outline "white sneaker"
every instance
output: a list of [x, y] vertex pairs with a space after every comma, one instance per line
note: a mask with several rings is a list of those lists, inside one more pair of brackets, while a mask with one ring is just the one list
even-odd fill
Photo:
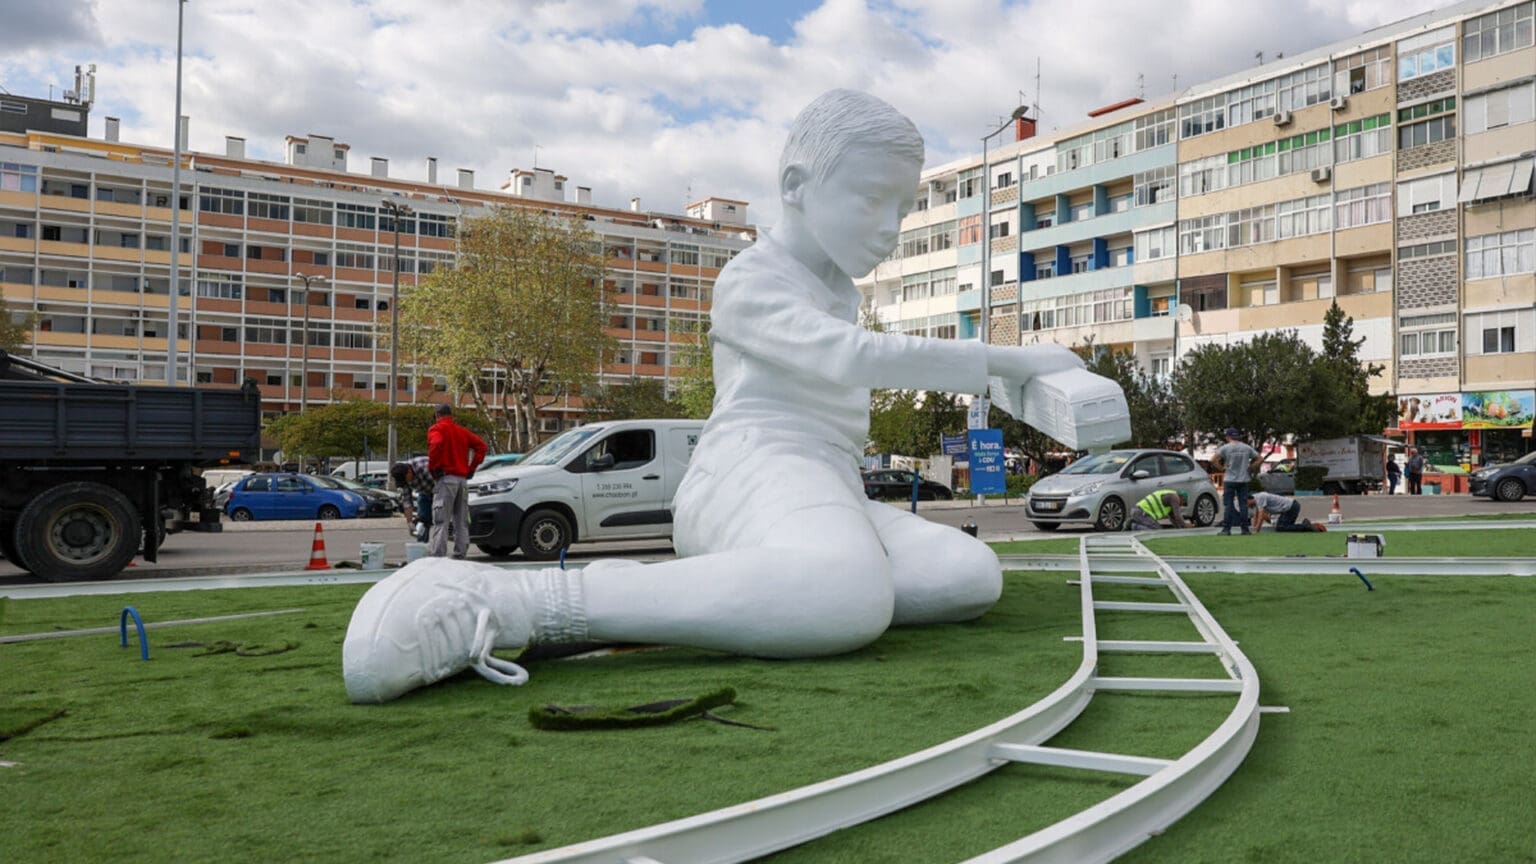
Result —
[[528, 681], [528, 673], [517, 664], [491, 656], [493, 648], [522, 648], [532, 641], [536, 611], [534, 580], [543, 574], [506, 570], [490, 565], [425, 557], [410, 564], [370, 588], [354, 610], [343, 645], [343, 675], [348, 695], [353, 703], [382, 703], [471, 667], [494, 683], [519, 685]]

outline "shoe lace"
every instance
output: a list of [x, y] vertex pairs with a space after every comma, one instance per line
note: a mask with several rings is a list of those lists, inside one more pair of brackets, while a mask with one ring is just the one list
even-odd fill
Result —
[[[523, 685], [529, 680], [529, 673], [517, 664], [492, 655], [497, 631], [487, 597], [481, 592], [462, 584], [454, 583], [439, 583], [439, 587], [460, 596], [464, 603], [456, 605], [456, 612], [475, 611], [475, 627], [467, 647], [471, 667], [484, 678], [494, 683], [506, 685]], [[441, 642], [430, 638], [425, 640], [426, 662], [429, 668], [445, 669], [452, 665], [443, 654], [453, 653], [452, 638], [446, 638]], [[440, 612], [438, 616], [444, 637], [448, 636], [447, 620], [463, 621], [463, 619]]]

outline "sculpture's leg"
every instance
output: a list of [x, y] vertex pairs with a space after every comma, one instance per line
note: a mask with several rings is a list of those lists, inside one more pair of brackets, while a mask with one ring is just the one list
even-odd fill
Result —
[[895, 592], [894, 624], [952, 623], [977, 618], [991, 608], [1000, 597], [1002, 588], [1001, 565], [990, 547], [973, 537], [887, 504], [871, 501], [866, 504], [866, 514], [876, 530], [889, 558]]

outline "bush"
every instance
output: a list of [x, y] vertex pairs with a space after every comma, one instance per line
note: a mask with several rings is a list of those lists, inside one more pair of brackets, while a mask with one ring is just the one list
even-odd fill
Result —
[[[1037, 475], [1027, 474], [1007, 474], [1005, 478], [1007, 498], [1023, 498], [1031, 487], [1038, 479]], [[974, 494], [967, 488], [960, 488], [956, 490], [956, 497], [968, 497]], [[993, 494], [985, 497], [993, 499], [1001, 499], [1005, 495]]]
[[1296, 474], [1295, 487], [1298, 490], [1320, 490], [1327, 475], [1327, 468], [1323, 466], [1306, 466], [1297, 468]]

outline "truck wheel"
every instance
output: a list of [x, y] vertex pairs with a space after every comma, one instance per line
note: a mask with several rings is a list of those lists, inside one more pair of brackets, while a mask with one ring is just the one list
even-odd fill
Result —
[[15, 543], [19, 557], [33, 574], [50, 581], [91, 580], [109, 578], [124, 569], [138, 551], [143, 534], [136, 509], [120, 491], [98, 483], [74, 482], [54, 487], [37, 496], [22, 512], [16, 524]]
[[553, 560], [559, 556], [560, 551], [572, 543], [573, 534], [569, 521], [560, 513], [551, 509], [540, 509], [532, 512], [524, 518], [519, 534], [520, 546], [528, 559], [539, 561]]
[[1125, 527], [1127, 514], [1125, 504], [1118, 498], [1111, 496], [1105, 498], [1101, 504], [1095, 526], [1099, 531], [1118, 532]]
[[1203, 495], [1198, 498], [1194, 509], [1193, 520], [1198, 527], [1208, 527], [1215, 523], [1218, 510], [1218, 506], [1214, 497], [1207, 495]]
[[513, 546], [487, 545], [485, 544], [476, 544], [477, 549], [488, 556], [498, 559], [502, 559], [509, 558], [515, 551], [517, 547]]
[[1517, 478], [1511, 477], [1503, 480], [1497, 485], [1495, 497], [1499, 500], [1511, 502], [1520, 501], [1526, 493], [1523, 482]]

